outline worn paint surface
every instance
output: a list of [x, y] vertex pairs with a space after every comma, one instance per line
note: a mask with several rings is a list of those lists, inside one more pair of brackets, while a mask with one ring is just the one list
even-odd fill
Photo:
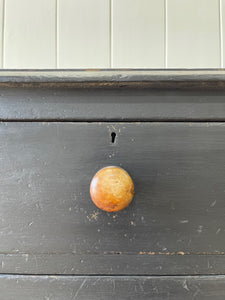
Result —
[[[223, 123], [115, 123], [31, 122], [7, 123], [3, 122], [0, 126], [1, 143], [0, 152], [1, 167], [0, 198], [1, 225], [0, 236], [1, 273], [60, 274], [219, 274], [223, 274], [225, 257], [224, 252], [224, 236], [225, 232], [224, 213], [224, 183], [225, 173], [224, 164], [225, 136]], [[126, 169], [133, 178], [136, 189], [134, 200], [129, 207], [119, 213], [106, 213], [95, 207], [90, 199], [89, 190], [90, 182], [95, 172], [107, 165], [117, 165]], [[117, 132], [116, 143], [111, 142], [111, 132]]]
[[78, 276], [74, 277], [70, 276], [14, 276], [6, 275], [0, 277], [0, 286], [2, 299], [7, 300], [15, 299], [22, 300], [39, 300], [41, 299], [48, 300], [52, 299], [57, 300], [79, 300], [83, 299], [88, 300], [104, 300], [123, 299], [136, 300], [137, 298], [141, 300], [156, 299], [182, 299], [186, 300], [197, 299], [216, 299], [221, 300], [225, 298], [225, 276], [192, 276], [166, 277], [134, 276], [130, 277], [126, 276], [112, 276]]
[[[224, 71], [219, 70], [205, 71], [167, 71], [119, 70], [111, 72], [106, 71], [44, 72], [30, 71], [12, 72], [2, 71], [0, 75], [0, 133], [0, 273], [1, 298], [5, 300], [21, 299], [105, 299], [224, 299], [224, 275], [225, 256], [224, 187], [224, 157], [225, 143], [224, 124], [225, 106]], [[129, 172], [135, 184], [136, 195], [130, 206], [117, 213], [103, 212], [94, 206], [89, 196], [89, 184], [94, 174], [103, 167], [111, 165], [121, 166]], [[112, 142], [112, 133], [116, 133], [116, 139]]]
[[[0, 72], [0, 120], [9, 121], [77, 121], [83, 122], [98, 121], [128, 122], [167, 121], [225, 121], [225, 85], [224, 74], [219, 74], [215, 71], [209, 74], [203, 72], [195, 74], [186, 72], [164, 72], [167, 74], [157, 73], [144, 73], [114, 72], [99, 71], [95, 73], [82, 71], [75, 74], [68, 72], [65, 77], [53, 76], [39, 72], [31, 73], [28, 77], [15, 73]], [[87, 73], [87, 77], [83, 76]]]

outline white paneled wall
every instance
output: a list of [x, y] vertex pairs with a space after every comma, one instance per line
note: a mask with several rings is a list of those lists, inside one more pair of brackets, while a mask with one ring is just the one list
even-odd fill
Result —
[[165, 38], [164, 33], [165, 24], [164, 11], [164, 0], [112, 0], [112, 66], [117, 68], [121, 67], [128, 68], [130, 67], [135, 68], [146, 68], [150, 66], [153, 68], [163, 68], [165, 63], [164, 60], [164, 49], [165, 47], [164, 42]]
[[8, 69], [22, 69], [27, 68], [31, 69], [78, 68], [223, 68], [225, 61], [225, 0], [0, 0], [0, 67]]
[[206, 68], [220, 67], [220, 31], [219, 8], [219, 1], [215, 0], [169, 0], [167, 3], [167, 66], [169, 67], [182, 68], [183, 64], [191, 68], [201, 68], [208, 67]]
[[4, 33], [3, 68], [54, 68], [56, 61], [56, 36], [55, 32], [56, 24], [56, 0], [3, 0], [5, 2]]
[[58, 0], [58, 33], [57, 31], [58, 39], [58, 68], [110, 68], [110, 0]]
[[0, 17], [2, 21], [1, 23], [0, 21], [0, 41], [2, 41], [0, 47], [1, 45], [0, 50], [0, 68], [4, 67], [3, 66], [3, 46], [2, 48], [3, 44], [3, 33], [4, 29], [3, 31], [4, 21], [4, 11], [3, 0], [0, 0]]
[[225, 0], [220, 0], [220, 31], [221, 47], [221, 67], [224, 68], [225, 64]]

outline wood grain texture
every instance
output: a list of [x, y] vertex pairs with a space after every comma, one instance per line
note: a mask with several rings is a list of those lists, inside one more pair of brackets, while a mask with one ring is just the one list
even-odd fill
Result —
[[116, 166], [107, 166], [98, 171], [94, 176], [91, 181], [90, 188], [90, 195], [94, 204], [99, 208], [105, 211], [109, 212], [113, 212], [120, 211], [124, 209], [129, 205], [133, 198], [134, 194], [134, 185], [132, 180], [129, 174], [125, 170], [120, 167]]
[[[223, 274], [225, 258], [224, 247], [224, 181], [225, 175], [224, 162], [225, 138], [224, 123], [63, 123], [11, 123], [0, 124], [1, 147], [0, 152], [1, 167], [0, 198], [0, 212], [1, 228], [0, 233], [1, 273], [60, 274], [148, 274]], [[96, 208], [90, 199], [89, 186], [91, 179], [98, 169], [108, 165], [117, 165], [126, 169], [134, 180], [136, 191], [134, 199], [128, 208], [118, 213], [106, 213]], [[116, 143], [111, 143], [111, 131], [118, 133]]]
[[112, 3], [112, 67], [117, 68], [164, 68], [164, 30], [165, 26], [164, 21], [164, 0], [160, 0], [156, 1], [152, 0], [114, 0]]
[[142, 276], [124, 277], [116, 276], [112, 277], [106, 276], [107, 277], [94, 276], [90, 277], [86, 276], [79, 277], [63, 276], [13, 276], [7, 275], [5, 276], [0, 276], [0, 282], [1, 296], [5, 300], [13, 300], [11, 299], [26, 300], [30, 299], [37, 300], [43, 299], [66, 300], [70, 299], [73, 300], [111, 300], [115, 299], [132, 300], [140, 299], [141, 300], [156, 299], [160, 300], [167, 299], [182, 299], [186, 300], [197, 299], [201, 300], [209, 299], [222, 300], [225, 296], [225, 276], [181, 277], [146, 277]]
[[106, 68], [110, 67], [110, 0], [105, 0], [58, 0], [58, 68]]
[[4, 55], [3, 67], [7, 69], [14, 68], [22, 69], [29, 68], [27, 69], [38, 68], [56, 68], [56, 40], [55, 31], [56, 25], [55, 20], [56, 9], [55, 4], [55, 0], [22, 0], [18, 1], [12, 0], [7, 0], [5, 3], [5, 32]]
[[220, 35], [219, 12], [219, 1], [209, 0], [187, 0], [183, 1], [175, 0], [169, 0], [167, 3], [167, 64], [168, 68], [220, 68]]

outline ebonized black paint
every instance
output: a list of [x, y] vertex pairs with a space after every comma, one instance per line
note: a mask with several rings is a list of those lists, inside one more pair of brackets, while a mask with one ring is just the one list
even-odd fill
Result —
[[[224, 274], [225, 250], [225, 208], [224, 204], [225, 192], [224, 184], [225, 172], [225, 128], [223, 123], [56, 123], [4, 123], [0, 125], [1, 146], [0, 151], [1, 168], [0, 197], [1, 227], [0, 236], [0, 251], [2, 260], [1, 273], [60, 274], [96, 274], [149, 275]], [[92, 176], [101, 168], [108, 165], [118, 165], [127, 170], [134, 180], [136, 193], [133, 201], [128, 208], [118, 213], [106, 213], [94, 206], [89, 195], [89, 186]], [[117, 142], [112, 145], [109, 136], [113, 130], [117, 135]]]
[[104, 277], [98, 276], [94, 276], [90, 277], [86, 276], [77, 277], [67, 276], [14, 276], [6, 275], [0, 277], [0, 287], [2, 299], [7, 300], [17, 299], [20, 300], [38, 300], [42, 299], [67, 300], [114, 300], [112, 299], [134, 300], [138, 299], [143, 300], [155, 299], [159, 300], [164, 299], [182, 299], [186, 300], [197, 299], [202, 300], [208, 299], [223, 300], [225, 297], [225, 276], [211, 276], [193, 277], [189, 276], [183, 277], [146, 277], [142, 276], [124, 277], [117, 276], [113, 277], [108, 276]]
[[[1, 70], [0, 75], [0, 131], [0, 274], [0, 299], [107, 299], [225, 299], [224, 275], [225, 271], [225, 222], [224, 189], [225, 167], [225, 72], [221, 70], [107, 70], [13, 71]], [[89, 199], [89, 182], [97, 170], [107, 165], [119, 165], [126, 169], [134, 179], [136, 193], [134, 201], [126, 210], [115, 214], [108, 214], [97, 209]]]
[[152, 121], [225, 121], [225, 89], [218, 89], [210, 90], [206, 87], [186, 90], [184, 89], [168, 88], [129, 88], [125, 87], [109, 88], [88, 88], [64, 87], [47, 85], [46, 87], [25, 87], [21, 86], [17, 87], [1, 87], [0, 83], [0, 120], [5, 121], [77, 121], [81, 122], [100, 121], [116, 121], [120, 122], [139, 121], [143, 122]]

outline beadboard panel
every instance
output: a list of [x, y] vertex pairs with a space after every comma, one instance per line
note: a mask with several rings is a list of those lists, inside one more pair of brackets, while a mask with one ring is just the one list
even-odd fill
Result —
[[167, 0], [167, 66], [170, 68], [215, 68], [220, 67], [220, 34], [219, 11], [219, 1], [211, 0]]
[[16, 0], [0, 0], [0, 68], [26, 69], [85, 68], [217, 68], [224, 67], [225, 55], [225, 0], [114, 0]]
[[55, 20], [56, 6], [56, 0], [22, 0], [18, 1], [12, 0], [5, 0], [5, 14], [4, 43], [4, 59], [3, 68], [56, 68], [55, 45], [55, 30], [56, 24]]
[[3, 34], [4, 18], [4, 9], [3, 0], [0, 0], [0, 68], [2, 68], [3, 64], [3, 51], [2, 53], [3, 47]]
[[110, 0], [58, 0], [58, 68], [110, 68]]
[[164, 66], [164, 0], [131, 0], [112, 0], [112, 67], [119, 68], [163, 68]]
[[221, 34], [221, 63], [221, 67], [224, 68], [225, 64], [225, 0], [220, 0], [220, 22], [221, 28], [220, 26]]

